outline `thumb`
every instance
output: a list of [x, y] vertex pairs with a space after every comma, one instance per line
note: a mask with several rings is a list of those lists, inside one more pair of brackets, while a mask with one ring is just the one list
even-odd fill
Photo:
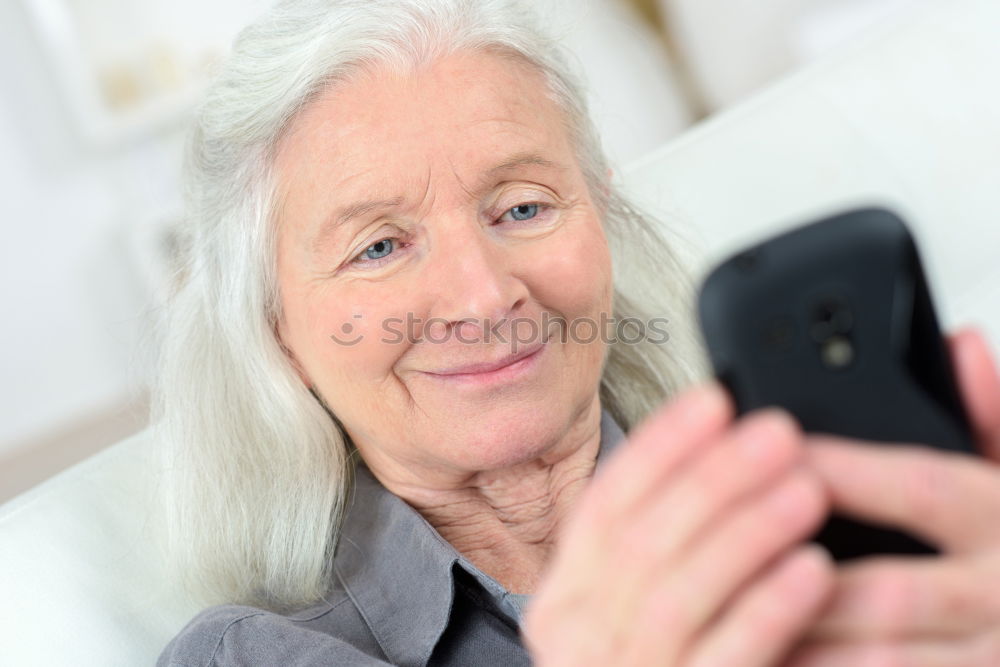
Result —
[[1000, 462], [1000, 373], [983, 334], [972, 327], [958, 331], [949, 337], [949, 347], [962, 399], [971, 422], [974, 433], [982, 455], [995, 462]]

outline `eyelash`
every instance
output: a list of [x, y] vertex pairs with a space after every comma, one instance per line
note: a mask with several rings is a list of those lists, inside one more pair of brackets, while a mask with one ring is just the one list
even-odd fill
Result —
[[[393, 260], [391, 259], [392, 255], [397, 253], [401, 248], [397, 247], [399, 241], [399, 237], [384, 237], [377, 240], [363, 249], [350, 260], [349, 264], [353, 266], [358, 266], [362, 265], [367, 269], [375, 269]], [[543, 202], [533, 201], [529, 201], [516, 204], [504, 211], [498, 220], [510, 213], [515, 209], [524, 206], [538, 206], [538, 211], [536, 216], [528, 220], [518, 221], [515, 220], [511, 222], [519, 222], [530, 223], [537, 219], [550, 210], [552, 206]], [[393, 252], [380, 258], [367, 260], [362, 259], [365, 253], [373, 246], [384, 241], [391, 241], [395, 242]]]
[[[365, 269], [372, 268], [377, 268], [392, 260], [391, 257], [400, 250], [398, 237], [384, 237], [367, 246], [350, 261], [351, 266], [364, 265]], [[390, 241], [394, 242], [393, 251], [387, 255], [376, 259], [363, 260], [362, 258], [367, 251], [373, 246], [385, 241]]]
[[537, 214], [532, 219], [517, 221], [519, 220], [514, 220], [511, 222], [521, 222], [530, 223], [534, 221], [552, 208], [551, 205], [536, 201], [529, 201], [516, 204], [512, 207], [506, 209], [500, 217], [500, 220], [515, 209], [525, 206], [533, 206], [538, 208]]

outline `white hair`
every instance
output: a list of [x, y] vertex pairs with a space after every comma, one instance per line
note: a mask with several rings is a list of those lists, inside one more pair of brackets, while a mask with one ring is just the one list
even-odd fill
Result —
[[600, 387], [602, 403], [626, 430], [705, 370], [693, 324], [689, 276], [657, 226], [628, 203], [608, 179], [606, 159], [587, 110], [583, 91], [556, 42], [542, 33], [526, 7], [512, 0], [290, 0], [281, 2], [237, 37], [231, 57], [207, 94], [194, 122], [187, 166], [187, 215], [182, 227], [177, 285], [166, 308], [152, 416], [166, 455], [166, 497], [172, 558], [191, 593], [204, 603], [235, 602], [284, 610], [317, 600], [331, 584], [333, 558], [352, 467], [347, 443], [336, 418], [300, 379], [275, 333], [282, 313], [276, 271], [274, 151], [288, 125], [313, 98], [353, 72], [374, 66], [405, 68], [466, 48], [519, 59], [540, 71], [561, 109], [594, 201], [602, 211], [614, 267], [614, 317], [669, 320], [669, 343], [610, 344]]

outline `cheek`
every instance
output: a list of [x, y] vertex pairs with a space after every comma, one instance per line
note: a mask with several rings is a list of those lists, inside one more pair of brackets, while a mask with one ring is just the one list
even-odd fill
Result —
[[533, 271], [532, 288], [543, 306], [554, 309], [567, 318], [584, 317], [598, 318], [603, 311], [610, 314], [612, 286], [610, 253], [600, 223], [595, 219], [579, 225], [574, 225], [565, 232], [551, 238], [546, 248], [540, 248], [532, 264], [538, 269]]
[[289, 317], [289, 321], [294, 323], [293, 334], [294, 350], [312, 381], [322, 390], [335, 391], [338, 386], [343, 387], [347, 378], [356, 386], [358, 382], [381, 381], [407, 346], [402, 324], [394, 324], [399, 315], [384, 300], [372, 299], [360, 300], [349, 294], [315, 294], [298, 302], [298, 318]]

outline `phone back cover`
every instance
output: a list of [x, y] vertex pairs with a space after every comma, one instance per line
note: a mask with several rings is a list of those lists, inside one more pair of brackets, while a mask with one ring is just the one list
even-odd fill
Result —
[[[888, 210], [868, 209], [826, 219], [775, 238], [725, 262], [706, 280], [699, 303], [702, 327], [717, 374], [729, 385], [741, 412], [777, 404], [792, 412], [807, 430], [891, 442], [921, 443], [962, 451], [971, 451], [968, 429], [915, 245], [902, 222]], [[848, 332], [853, 358], [844, 368], [830, 369], [815, 338], [817, 311], [832, 300], [846, 304], [851, 320]]]
[[[724, 262], [705, 281], [699, 303], [702, 328], [716, 373], [732, 393], [740, 413], [766, 406], [781, 406], [793, 414], [807, 431], [894, 443], [918, 443], [956, 451], [973, 452], [972, 440], [915, 245], [903, 222], [888, 210], [866, 209], [832, 217], [783, 234]], [[824, 530], [835, 558], [849, 558], [876, 552], [927, 553], [930, 549], [895, 531], [873, 531], [837, 521]], [[841, 337], [850, 353], [839, 357], [842, 366], [831, 367], [820, 341]]]

